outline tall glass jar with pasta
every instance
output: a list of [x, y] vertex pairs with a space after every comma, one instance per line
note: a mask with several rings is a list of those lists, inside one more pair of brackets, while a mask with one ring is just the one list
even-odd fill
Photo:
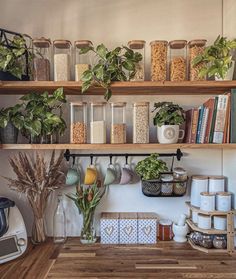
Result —
[[126, 103], [124, 102], [119, 102], [115, 103], [111, 103], [111, 143], [114, 144], [121, 144], [126, 143]]

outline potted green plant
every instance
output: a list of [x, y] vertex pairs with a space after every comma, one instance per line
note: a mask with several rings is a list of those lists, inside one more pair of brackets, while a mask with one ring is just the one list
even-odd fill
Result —
[[[184, 130], [179, 130], [179, 125], [183, 124], [185, 120], [184, 110], [178, 105], [174, 104], [171, 102], [157, 102], [159, 103], [154, 103], [154, 108], [152, 112], [157, 111], [153, 119], [153, 124], [158, 127], [157, 128], [157, 138], [159, 143], [166, 144], [170, 144], [177, 143], [179, 139], [183, 139], [184, 137]], [[182, 133], [181, 137], [180, 133]]]
[[200, 64], [203, 66], [199, 72], [199, 77], [203, 77], [207, 75], [210, 77], [214, 76], [216, 80], [232, 80], [233, 76], [235, 61], [232, 60], [232, 52], [236, 47], [236, 39], [232, 40], [228, 40], [227, 37], [222, 37], [219, 35], [213, 44], [213, 45], [209, 46], [204, 50], [203, 54], [197, 56], [193, 61], [193, 66], [196, 66]]
[[[32, 60], [33, 55], [31, 50], [27, 46], [26, 40], [24, 36], [14, 35], [12, 40], [8, 40], [7, 42], [0, 38], [0, 80], [29, 80], [29, 71], [27, 74], [27, 69], [30, 70], [29, 66]], [[28, 66], [27, 64], [26, 60], [28, 62]]]
[[24, 121], [23, 134], [30, 139], [30, 143], [53, 143], [52, 137], [58, 134], [62, 135], [66, 128], [66, 123], [62, 116], [62, 105], [67, 102], [65, 96], [63, 92], [63, 88], [56, 89], [51, 96], [47, 91], [42, 94], [32, 93], [26, 95], [22, 97], [24, 110]]
[[109, 100], [112, 94], [111, 87], [111, 83], [114, 81], [126, 81], [134, 78], [137, 69], [136, 68], [138, 64], [142, 59], [142, 55], [139, 53], [134, 51], [129, 48], [124, 46], [116, 48], [112, 50], [108, 50], [102, 43], [95, 48], [91, 46], [81, 49], [80, 53], [84, 54], [90, 51], [94, 52], [96, 62], [92, 68], [84, 72], [81, 78], [82, 82], [82, 93], [86, 92], [90, 87], [98, 85], [105, 89], [104, 98], [107, 100]]
[[22, 106], [21, 104], [17, 104], [17, 105], [10, 107], [6, 108], [2, 108], [0, 111], [0, 137], [1, 141], [3, 144], [7, 143], [12, 144], [16, 144], [17, 142], [19, 129], [20, 130], [23, 128], [24, 124], [24, 117], [21, 111], [22, 110]]

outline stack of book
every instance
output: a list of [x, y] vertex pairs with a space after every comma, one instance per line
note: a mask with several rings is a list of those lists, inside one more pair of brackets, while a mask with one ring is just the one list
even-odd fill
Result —
[[236, 127], [234, 127], [236, 122], [236, 111], [234, 114], [234, 108], [236, 105], [236, 90], [232, 90], [232, 93], [227, 93], [213, 97], [208, 100], [198, 108], [194, 108], [186, 111], [186, 120], [185, 143], [215, 143], [219, 144], [226, 143], [231, 143], [236, 142]]

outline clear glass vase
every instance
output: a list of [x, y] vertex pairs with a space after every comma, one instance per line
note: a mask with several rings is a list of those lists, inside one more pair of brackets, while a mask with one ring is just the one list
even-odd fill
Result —
[[97, 239], [96, 237], [96, 233], [94, 227], [94, 210], [89, 210], [91, 211], [84, 212], [82, 213], [83, 221], [83, 227], [82, 227], [80, 240], [82, 244], [88, 244], [95, 243]]

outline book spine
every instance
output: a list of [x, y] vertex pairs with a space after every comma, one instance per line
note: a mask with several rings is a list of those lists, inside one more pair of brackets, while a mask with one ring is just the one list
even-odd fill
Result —
[[213, 142], [213, 138], [215, 123], [217, 110], [218, 102], [218, 97], [219, 96], [215, 97], [214, 107], [212, 121], [210, 131], [209, 143], [212, 143]]
[[193, 115], [194, 109], [189, 109], [191, 110], [186, 111], [186, 120], [185, 135], [184, 142], [189, 143], [191, 143], [191, 131], [192, 127]]
[[202, 105], [199, 109], [199, 115], [197, 129], [196, 143], [200, 143], [200, 137], [202, 122], [204, 110], [204, 108]]
[[230, 143], [236, 143], [236, 89], [232, 89], [231, 92], [231, 121], [230, 138]]
[[205, 136], [206, 132], [207, 123], [208, 119], [209, 108], [206, 108], [205, 106], [204, 112], [202, 126], [200, 137], [200, 143], [204, 143]]
[[193, 118], [191, 128], [191, 132], [190, 143], [196, 143], [197, 127], [198, 124], [199, 110], [200, 109], [196, 108], [193, 111]]
[[208, 109], [208, 117], [206, 126], [206, 130], [204, 139], [204, 143], [209, 143], [209, 141], [211, 125], [213, 117], [214, 107], [215, 100], [216, 99], [212, 98], [210, 99], [204, 104]]

